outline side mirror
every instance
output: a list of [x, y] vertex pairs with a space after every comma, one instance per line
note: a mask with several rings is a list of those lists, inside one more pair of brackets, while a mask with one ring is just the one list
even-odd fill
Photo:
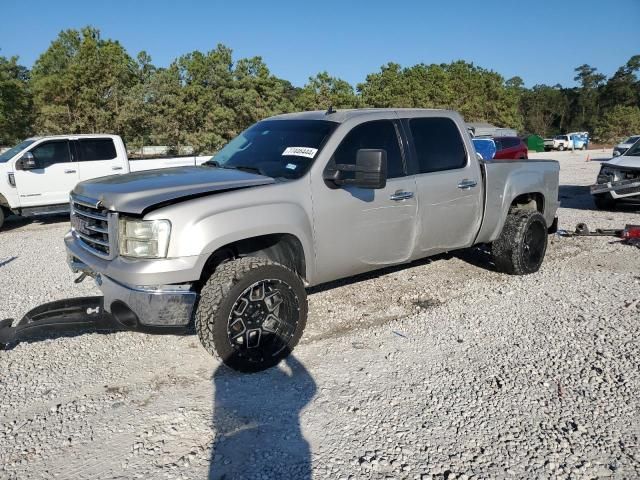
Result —
[[621, 153], [619, 151], [615, 150], [613, 152], [613, 157], [617, 157], [621, 155]]
[[[354, 185], [362, 188], [373, 189], [381, 189], [386, 186], [387, 172], [387, 155], [386, 150], [378, 149], [361, 149], [356, 152], [356, 165], [346, 164], [336, 164], [335, 169], [329, 172], [324, 178], [337, 186], [346, 185]], [[355, 172], [355, 178], [344, 178], [346, 172]]]
[[26, 152], [16, 163], [16, 170], [32, 170], [37, 168], [37, 167], [34, 155], [30, 152]]

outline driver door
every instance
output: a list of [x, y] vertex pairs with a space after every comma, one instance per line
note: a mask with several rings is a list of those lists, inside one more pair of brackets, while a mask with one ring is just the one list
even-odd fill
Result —
[[333, 188], [320, 178], [312, 180], [312, 190], [317, 256], [316, 260], [318, 280], [322, 282], [404, 262], [410, 258], [413, 249], [417, 210], [416, 187], [414, 177], [408, 176], [400, 142], [399, 126], [395, 120], [372, 120], [358, 125], [349, 131], [336, 149], [327, 167], [331, 168], [335, 164], [355, 164], [357, 151], [361, 149], [384, 149], [387, 153], [387, 185], [381, 189], [369, 189], [351, 185]]
[[50, 140], [39, 144], [30, 150], [34, 157], [37, 168], [29, 170], [15, 170], [16, 187], [20, 198], [21, 207], [31, 207], [47, 205], [65, 204], [69, 202], [69, 194], [78, 182], [78, 169], [77, 162], [73, 161], [68, 140]]

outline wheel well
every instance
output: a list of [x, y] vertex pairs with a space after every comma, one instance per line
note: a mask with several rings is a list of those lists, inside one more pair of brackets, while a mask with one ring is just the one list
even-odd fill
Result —
[[522, 194], [516, 197], [511, 203], [510, 210], [515, 209], [523, 209], [536, 210], [541, 213], [544, 213], [544, 196], [540, 193], [525, 193], [527, 194]]
[[8, 202], [4, 196], [0, 194], [0, 208], [4, 208], [8, 213], [10, 210], [10, 206]]
[[253, 256], [266, 258], [286, 266], [296, 272], [301, 278], [306, 279], [306, 265], [303, 247], [299, 239], [293, 234], [271, 234], [240, 240], [224, 246], [215, 251], [208, 259], [201, 274], [200, 284], [204, 284], [219, 265], [227, 261], [242, 257]]

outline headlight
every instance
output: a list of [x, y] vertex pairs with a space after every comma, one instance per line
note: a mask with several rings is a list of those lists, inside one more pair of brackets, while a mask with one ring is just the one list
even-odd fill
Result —
[[169, 220], [143, 220], [128, 218], [120, 218], [119, 225], [119, 251], [122, 256], [138, 258], [166, 258], [169, 242], [171, 227]]

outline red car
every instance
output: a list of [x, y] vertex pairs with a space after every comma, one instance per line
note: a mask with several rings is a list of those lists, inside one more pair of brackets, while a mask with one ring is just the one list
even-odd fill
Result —
[[494, 159], [528, 159], [528, 149], [524, 142], [518, 137], [506, 137], [494, 137], [493, 139], [496, 145], [496, 152]]

